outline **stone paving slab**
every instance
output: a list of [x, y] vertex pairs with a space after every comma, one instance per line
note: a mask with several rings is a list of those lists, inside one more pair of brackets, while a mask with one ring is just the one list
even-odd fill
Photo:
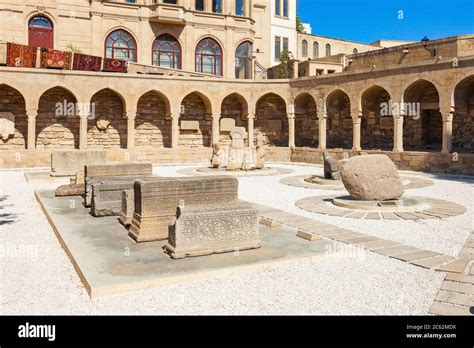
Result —
[[469, 275], [454, 273], [448, 273], [446, 277], [446, 280], [448, 280], [463, 283], [474, 284], [474, 277], [473, 275]]
[[386, 256], [391, 256], [403, 254], [412, 252], [421, 251], [420, 249], [413, 247], [405, 245], [398, 245], [400, 246], [386, 247], [388, 248], [378, 249], [374, 250], [375, 253]]
[[410, 261], [411, 264], [417, 265], [421, 267], [430, 269], [439, 267], [454, 260], [454, 257], [444, 255], [442, 256], [436, 257], [419, 260]]
[[455, 282], [447, 280], [443, 284], [441, 288], [443, 290], [466, 294], [470, 295], [474, 295], [474, 285], [469, 283], [465, 283]]
[[469, 262], [469, 258], [459, 258], [454, 261], [447, 264], [441, 266], [436, 269], [439, 271], [449, 272], [456, 273], [462, 273], [465, 271], [467, 266]]
[[441, 289], [435, 299], [435, 301], [441, 302], [445, 302], [450, 303], [456, 305], [466, 306], [470, 307], [474, 305], [474, 295], [471, 295], [454, 292], [442, 290]]
[[369, 250], [373, 250], [401, 245], [402, 244], [397, 242], [380, 239], [379, 240], [366, 242], [358, 243], [354, 243]]
[[439, 315], [447, 315], [451, 316], [466, 315], [471, 315], [469, 308], [470, 307], [464, 306], [457, 306], [446, 303], [443, 303], [435, 301], [432, 306], [429, 312], [430, 314]]
[[392, 256], [392, 257], [403, 261], [407, 261], [407, 262], [415, 260], [424, 259], [436, 256], [442, 256], [442, 254], [430, 251], [421, 250], [421, 251], [412, 252], [404, 254]]

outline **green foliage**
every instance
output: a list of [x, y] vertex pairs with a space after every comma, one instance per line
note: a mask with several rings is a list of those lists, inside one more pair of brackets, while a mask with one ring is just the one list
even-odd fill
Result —
[[70, 43], [66, 46], [66, 50], [72, 53], [80, 53], [81, 51], [80, 49], [76, 47], [71, 43]]
[[293, 76], [293, 64], [291, 60], [289, 58], [289, 53], [285, 50], [283, 50], [280, 55], [278, 61], [279, 63], [278, 68], [278, 72], [279, 78], [284, 79], [289, 78]]
[[296, 31], [299, 33], [303, 33], [304, 31], [304, 27], [300, 16], [297, 13], [296, 20]]

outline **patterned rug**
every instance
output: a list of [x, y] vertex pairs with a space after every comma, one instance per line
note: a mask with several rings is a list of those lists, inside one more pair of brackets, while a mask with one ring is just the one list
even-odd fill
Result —
[[75, 53], [74, 55], [73, 64], [73, 70], [92, 71], [101, 71], [102, 63], [102, 58], [100, 57], [83, 54], [79, 53]]
[[127, 61], [123, 60], [114, 59], [108, 58], [104, 58], [104, 64], [103, 71], [110, 72], [117, 72], [126, 73], [128, 70], [128, 66]]
[[47, 68], [62, 69], [71, 70], [72, 66], [72, 53], [68, 52], [51, 49], [45, 48], [41, 48], [40, 53], [40, 64], [41, 68]]
[[7, 66], [12, 67], [20, 67], [35, 68], [36, 66], [37, 48], [35, 47], [18, 44], [7, 42]]

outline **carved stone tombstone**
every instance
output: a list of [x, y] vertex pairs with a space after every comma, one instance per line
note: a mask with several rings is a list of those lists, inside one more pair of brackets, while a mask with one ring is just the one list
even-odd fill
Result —
[[257, 150], [256, 157], [256, 169], [263, 169], [265, 166], [265, 158], [266, 152], [264, 146], [265, 141], [263, 133], [259, 132], [258, 131], [256, 138], [256, 146]]
[[0, 112], [0, 139], [7, 140], [9, 137], [14, 135], [15, 131], [15, 116], [13, 113], [9, 112]]

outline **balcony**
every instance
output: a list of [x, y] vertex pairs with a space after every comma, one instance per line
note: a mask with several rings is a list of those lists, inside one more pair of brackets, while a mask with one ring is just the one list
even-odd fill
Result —
[[[150, 6], [150, 22], [166, 23], [168, 24], [183, 25], [186, 23], [185, 16], [185, 10], [182, 6], [175, 4], [164, 2], [167, 0], [152, 0]], [[180, 1], [175, 1], [178, 3]]]

